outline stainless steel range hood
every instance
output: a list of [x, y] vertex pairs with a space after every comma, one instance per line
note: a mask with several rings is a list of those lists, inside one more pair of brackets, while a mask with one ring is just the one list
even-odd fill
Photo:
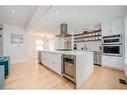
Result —
[[68, 28], [66, 23], [62, 23], [61, 25], [60, 23], [60, 34], [58, 35], [56, 35], [56, 37], [63, 38], [69, 37], [73, 35], [69, 34], [67, 34], [68, 29], [66, 28]]

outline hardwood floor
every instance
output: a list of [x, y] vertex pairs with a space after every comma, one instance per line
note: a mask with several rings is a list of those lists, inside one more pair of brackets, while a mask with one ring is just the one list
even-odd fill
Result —
[[[5, 80], [5, 84], [4, 89], [75, 89], [75, 84], [68, 80], [62, 77], [46, 67], [42, 65], [38, 64], [37, 63], [35, 58], [33, 58], [27, 61], [27, 62], [16, 64], [11, 65], [11, 69], [10, 76]], [[89, 78], [81, 87], [80, 89], [127, 89], [127, 86], [119, 83], [119, 78], [126, 79], [126, 78], [123, 72], [121, 71], [111, 69], [107, 68], [104, 68], [99, 66], [95, 66], [95, 70], [94, 72]]]

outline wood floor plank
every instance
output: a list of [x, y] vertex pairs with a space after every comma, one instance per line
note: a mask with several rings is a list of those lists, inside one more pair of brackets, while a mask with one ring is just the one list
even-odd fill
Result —
[[[37, 63], [36, 58], [32, 58], [27, 61], [27, 62], [16, 64], [12, 64], [11, 67], [11, 72], [9, 78], [5, 80], [5, 84], [4, 89], [75, 89], [75, 84], [67, 79], [62, 77], [51, 70], [45, 66], [41, 65]], [[80, 88], [81, 89], [127, 89], [127, 85], [120, 84], [119, 82], [119, 78], [125, 79], [126, 81], [126, 78], [123, 72], [121, 71], [116, 70], [108, 68], [106, 68], [98, 66], [94, 66], [95, 69], [94, 72], [89, 78]]]

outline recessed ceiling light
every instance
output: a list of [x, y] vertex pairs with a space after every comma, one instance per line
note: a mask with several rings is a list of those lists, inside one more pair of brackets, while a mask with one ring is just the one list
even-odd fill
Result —
[[59, 14], [59, 11], [56, 11], [56, 14]]
[[16, 23], [15, 20], [12, 20], [12, 23], [15, 24]]
[[78, 13], [74, 12], [74, 16], [78, 15], [76, 14]]
[[10, 11], [13, 13], [17, 12], [13, 9]]

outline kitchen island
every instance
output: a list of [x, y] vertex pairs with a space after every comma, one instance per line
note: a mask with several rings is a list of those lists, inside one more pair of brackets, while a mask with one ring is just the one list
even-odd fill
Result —
[[84, 83], [85, 83], [85, 82], [92, 73], [94, 71], [93, 56], [93, 52], [87, 51], [39, 51], [39, 55], [41, 59], [40, 63], [46, 66], [60, 75], [63, 76], [62, 69], [63, 71], [63, 65], [62, 67], [63, 60], [62, 56], [65, 55], [74, 55], [75, 57], [75, 81], [76, 87], [77, 89], [81, 87], [80, 86]]

